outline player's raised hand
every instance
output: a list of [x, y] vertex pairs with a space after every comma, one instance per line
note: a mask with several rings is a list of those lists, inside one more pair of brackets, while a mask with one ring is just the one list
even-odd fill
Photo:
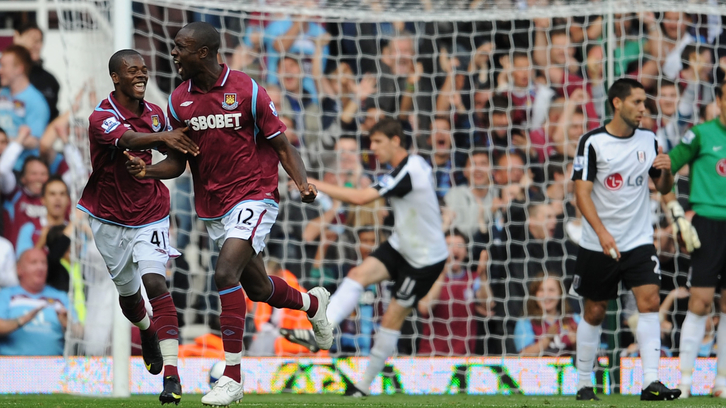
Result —
[[199, 153], [199, 146], [191, 140], [186, 134], [189, 129], [188, 125], [187, 127], [174, 129], [170, 131], [163, 132], [162, 139], [166, 146], [185, 154], [191, 154], [195, 156]]
[[128, 172], [133, 176], [138, 179], [144, 178], [146, 171], [146, 164], [140, 157], [131, 156], [128, 151], [124, 151], [124, 155], [129, 159], [125, 164]]
[[655, 159], [652, 166], [654, 168], [664, 170], [669, 170], [669, 172], [671, 168], [671, 164], [670, 155], [663, 153], [663, 149], [661, 145], [658, 148], [658, 154]]
[[611, 257], [617, 261], [620, 261], [621, 255], [618, 249], [615, 241], [611, 234], [606, 230], [602, 232], [597, 234], [601, 245], [603, 249], [603, 253]]
[[692, 253], [694, 249], [700, 248], [701, 243], [696, 230], [691, 223], [685, 216], [684, 208], [679, 204], [677, 200], [668, 202], [667, 207], [671, 214], [672, 222], [673, 235], [678, 238], [679, 231], [683, 242], [685, 245], [688, 253]]
[[314, 184], [304, 183], [300, 189], [301, 199], [303, 203], [310, 203], [314, 202], [318, 192], [317, 188]]

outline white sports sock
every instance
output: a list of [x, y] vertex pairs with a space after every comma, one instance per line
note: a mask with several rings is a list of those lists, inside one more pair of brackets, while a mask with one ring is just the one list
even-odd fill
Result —
[[395, 352], [397, 347], [397, 343], [400, 335], [400, 331], [396, 331], [382, 327], [380, 327], [375, 337], [374, 346], [371, 350], [369, 357], [369, 362], [364, 374], [363, 378], [356, 386], [363, 391], [368, 393], [372, 382], [384, 368], [387, 358], [392, 356]]
[[166, 339], [159, 342], [160, 349], [163, 357], [164, 366], [177, 366], [178, 360], [178, 355], [179, 345], [178, 340], [174, 339]]
[[[717, 354], [717, 374], [715, 384], [716, 387], [726, 387], [726, 347], [718, 347]], [[718, 324], [716, 344], [722, 345], [726, 345], [726, 313], [720, 313], [719, 326]]]
[[700, 346], [704, 338], [707, 316], [700, 316], [688, 311], [685, 318], [681, 332], [680, 347], [680, 361], [681, 379], [680, 384], [685, 385], [691, 385], [693, 370]]
[[577, 328], [576, 356], [577, 360], [576, 364], [578, 375], [578, 390], [584, 387], [592, 387], [592, 375], [594, 363], [600, 341], [600, 326], [593, 326], [582, 319]]
[[642, 364], [644, 377], [643, 388], [647, 387], [653, 382], [658, 380], [658, 373], [661, 349], [660, 330], [659, 313], [654, 312], [650, 313], [640, 313], [637, 326], [637, 338]]
[[350, 315], [358, 304], [360, 297], [364, 290], [363, 286], [359, 283], [349, 278], [344, 278], [342, 283], [330, 298], [330, 302], [327, 309], [327, 317], [330, 323], [334, 326], [338, 325]]

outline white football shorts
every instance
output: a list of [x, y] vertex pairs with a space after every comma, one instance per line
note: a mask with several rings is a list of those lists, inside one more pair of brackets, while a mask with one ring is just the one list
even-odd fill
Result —
[[165, 266], [169, 258], [177, 257], [181, 254], [170, 245], [169, 234], [169, 218], [143, 227], [134, 228], [105, 223], [91, 217], [90, 222], [96, 245], [108, 268], [110, 275], [116, 286], [124, 286], [136, 278], [138, 273], [138, 262], [143, 261], [159, 262]]
[[239, 203], [223, 217], [216, 219], [204, 219], [209, 236], [217, 245], [220, 250], [225, 241], [230, 238], [236, 238], [250, 241], [255, 252], [259, 254], [265, 247], [265, 240], [276, 220], [279, 210], [278, 204], [272, 200], [248, 200]]

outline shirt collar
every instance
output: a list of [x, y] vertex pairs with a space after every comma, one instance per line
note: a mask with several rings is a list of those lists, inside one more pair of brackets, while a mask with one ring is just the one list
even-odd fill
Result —
[[[130, 111], [117, 102], [113, 95], [113, 91], [109, 95], [108, 100], [113, 110], [119, 115], [121, 119], [126, 120], [130, 118], [136, 117], [136, 114]], [[144, 100], [143, 102], [145, 109], [141, 116], [143, 116], [144, 113], [152, 111], [151, 107]]]
[[[231, 69], [225, 64], [220, 64], [222, 71], [216, 82], [211, 89], [218, 87], [222, 87], [225, 85], [231, 71]], [[191, 94], [192, 91], [201, 93], [204, 92], [193, 83], [192, 79], [189, 80], [188, 90]]]

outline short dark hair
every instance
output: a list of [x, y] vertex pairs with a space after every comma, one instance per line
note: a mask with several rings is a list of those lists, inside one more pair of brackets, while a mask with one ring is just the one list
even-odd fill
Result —
[[512, 52], [511, 57], [512, 62], [517, 58], [526, 58], [528, 61], [529, 59], [529, 54], [523, 51], [518, 51], [516, 50]]
[[500, 94], [494, 94], [488, 102], [488, 108], [492, 114], [495, 113], [508, 114], [510, 110], [510, 103], [509, 99], [506, 95]]
[[214, 26], [206, 22], [197, 21], [188, 24], [181, 29], [192, 31], [190, 36], [195, 40], [198, 49], [205, 46], [210, 50], [210, 54], [216, 58], [216, 56], [219, 50], [221, 41], [220, 34]]
[[629, 78], [620, 78], [613, 83], [608, 91], [608, 103], [610, 107], [613, 112], [615, 111], [614, 104], [614, 99], [616, 98], [624, 100], [631, 94], [632, 89], [644, 89], [643, 85], [635, 79]]
[[33, 162], [38, 162], [40, 163], [48, 169], [48, 165], [39, 157], [37, 156], [28, 156], [23, 163], [20, 174], [20, 178], [24, 177], [25, 174], [27, 170], [28, 165]]
[[685, 46], [681, 54], [682, 65], [684, 69], [690, 68], [690, 57], [694, 54], [700, 54], [711, 49], [711, 47], [707, 45], [699, 43], [692, 43]]
[[460, 230], [457, 228], [452, 228], [454, 229], [449, 229], [445, 234], [445, 238], [451, 236], [456, 236], [461, 237], [464, 241], [467, 246], [469, 242], [469, 241], [468, 237]]
[[63, 184], [66, 188], [67, 194], [68, 192], [68, 187], [65, 182], [61, 177], [62, 176], [55, 175], [51, 176], [50, 176], [48, 180], [43, 184], [41, 192], [41, 197], [45, 195], [46, 191], [48, 185], [55, 182], [59, 182]]
[[42, 39], [44, 35], [43, 32], [37, 24], [36, 22], [32, 21], [27, 21], [16, 26], [15, 31], [20, 35], [32, 30], [36, 30], [40, 32], [41, 36]]
[[23, 65], [25, 74], [27, 76], [29, 76], [33, 63], [30, 53], [26, 48], [18, 44], [14, 44], [7, 47], [3, 52], [3, 54], [13, 54], [18, 62]]
[[109, 60], [108, 67], [110, 76], [114, 73], [120, 74], [120, 69], [121, 71], [123, 61], [128, 57], [134, 56], [138, 56], [143, 58], [139, 52], [135, 50], [131, 49], [123, 49], [114, 53]]
[[385, 117], [380, 120], [373, 126], [371, 128], [368, 135], [372, 135], [376, 133], [380, 133], [391, 139], [394, 137], [398, 137], [400, 139], [402, 147], [407, 148], [407, 140], [404, 134], [402, 125], [400, 121], [396, 119], [388, 117]]
[[666, 78], [661, 78], [660, 81], [660, 83], [658, 87], [659, 90], [665, 87], [674, 87], [676, 86], [675, 82], [672, 81]]

